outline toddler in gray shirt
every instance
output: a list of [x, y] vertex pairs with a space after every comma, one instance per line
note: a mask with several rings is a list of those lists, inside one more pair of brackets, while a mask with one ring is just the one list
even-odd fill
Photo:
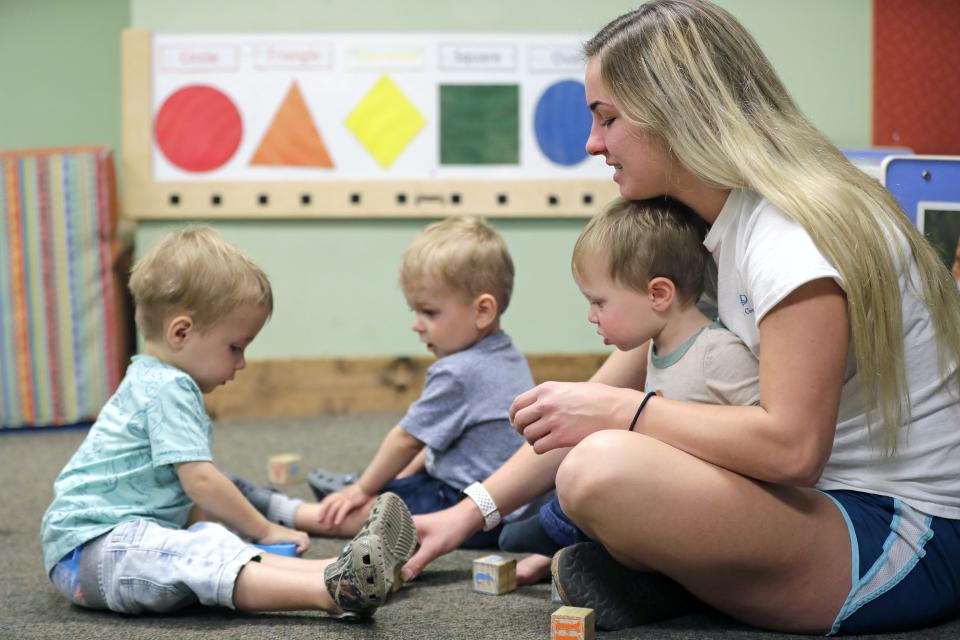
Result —
[[[377, 495], [387, 490], [400, 495], [413, 514], [436, 512], [459, 503], [465, 487], [486, 478], [518, 450], [524, 440], [509, 424], [508, 409], [514, 398], [534, 385], [526, 360], [500, 326], [500, 319], [509, 302], [513, 287], [514, 267], [503, 238], [485, 220], [475, 217], [453, 217], [427, 226], [404, 252], [400, 269], [400, 285], [415, 316], [412, 328], [438, 360], [428, 369], [424, 389], [397, 426], [387, 434], [374, 457], [360, 477], [316, 503], [307, 503], [235, 478], [238, 488], [271, 520], [317, 535], [351, 537], [362, 526]], [[497, 547], [499, 527], [475, 535], [462, 546], [469, 548]]]

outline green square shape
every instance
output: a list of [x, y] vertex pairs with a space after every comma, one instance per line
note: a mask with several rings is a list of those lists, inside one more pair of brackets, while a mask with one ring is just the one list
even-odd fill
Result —
[[440, 85], [440, 165], [519, 164], [519, 85]]

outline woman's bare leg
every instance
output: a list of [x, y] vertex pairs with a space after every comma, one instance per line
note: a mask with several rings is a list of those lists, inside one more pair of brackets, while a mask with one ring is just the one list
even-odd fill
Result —
[[613, 430], [594, 433], [571, 451], [557, 473], [557, 491], [564, 511], [591, 537], [601, 542], [622, 563], [633, 568], [650, 568], [672, 577], [700, 599], [738, 619], [757, 626], [792, 632], [822, 633], [830, 628], [851, 586], [851, 553], [847, 528], [841, 514], [829, 498], [812, 489], [768, 485], [740, 476], [644, 435]]

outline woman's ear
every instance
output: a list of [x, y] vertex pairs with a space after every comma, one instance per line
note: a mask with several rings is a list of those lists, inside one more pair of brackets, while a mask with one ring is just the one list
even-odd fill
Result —
[[172, 318], [165, 329], [164, 336], [169, 347], [174, 350], [179, 350], [185, 343], [194, 329], [194, 323], [191, 317], [186, 315], [179, 315]]
[[477, 297], [474, 302], [476, 328], [481, 331], [486, 329], [495, 322], [498, 316], [498, 307], [496, 299], [492, 294], [484, 293]]
[[676, 291], [674, 283], [670, 279], [663, 277], [655, 277], [648, 282], [648, 293], [652, 305], [655, 311], [667, 311], [675, 299]]

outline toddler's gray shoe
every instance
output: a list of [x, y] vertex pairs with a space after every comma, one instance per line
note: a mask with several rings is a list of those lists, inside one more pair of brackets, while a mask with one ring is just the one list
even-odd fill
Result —
[[262, 514], [266, 516], [268, 511], [271, 495], [278, 492], [268, 486], [257, 485], [247, 481], [231, 473], [225, 473], [226, 477], [235, 485], [249, 502]]
[[344, 474], [334, 473], [321, 469], [316, 469], [307, 474], [307, 482], [318, 501], [322, 501], [326, 496], [342, 489], [356, 482], [360, 477], [356, 474]]
[[345, 613], [363, 617], [371, 615], [377, 608], [385, 603], [390, 590], [390, 584], [387, 580], [387, 559], [389, 555], [381, 538], [374, 534], [359, 535], [344, 547], [336, 561], [327, 566], [324, 572], [325, 584], [331, 597]]
[[378, 496], [372, 505], [369, 515], [354, 540], [367, 535], [376, 535], [383, 541], [388, 554], [387, 563], [387, 580], [392, 591], [398, 590], [402, 584], [400, 569], [413, 554], [417, 543], [416, 530], [408, 507], [396, 493], [387, 492]]
[[702, 609], [705, 605], [673, 580], [660, 573], [637, 571], [627, 568], [616, 561], [600, 543], [590, 541], [576, 544], [563, 548], [552, 557], [551, 572], [558, 595], [564, 603], [571, 606], [591, 608], [595, 613], [595, 624], [598, 629], [617, 630], [680, 616]]

